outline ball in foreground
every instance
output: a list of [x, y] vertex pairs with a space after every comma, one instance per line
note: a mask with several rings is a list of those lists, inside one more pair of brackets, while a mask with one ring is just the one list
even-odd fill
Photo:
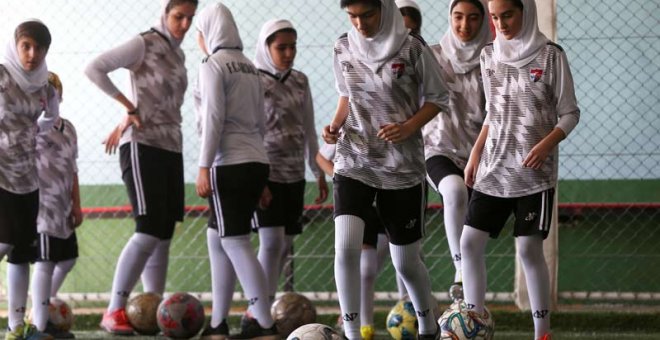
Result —
[[126, 308], [127, 317], [134, 330], [140, 334], [147, 335], [153, 335], [158, 333], [160, 331], [157, 320], [157, 315], [158, 307], [162, 299], [160, 295], [155, 293], [143, 293], [138, 295], [137, 295], [128, 300]]
[[458, 300], [451, 305], [443, 314], [438, 321], [441, 331], [441, 339], [462, 340], [489, 340], [493, 339], [494, 333], [494, 322], [489, 310], [485, 308], [483, 317], [479, 317], [474, 311], [468, 310], [463, 300]]
[[393, 339], [400, 340], [414, 340], [417, 338], [418, 328], [418, 323], [412, 302], [401, 300], [391, 310], [387, 316], [386, 321], [386, 329]]
[[67, 332], [71, 330], [74, 320], [74, 316], [71, 307], [64, 301], [58, 298], [51, 298], [50, 303], [48, 308], [49, 314], [49, 321], [56, 329], [60, 331]]
[[345, 338], [339, 334], [339, 333], [329, 326], [323, 324], [315, 323], [311, 323], [299, 327], [292, 332], [286, 339], [289, 340], [340, 340]]
[[183, 339], [190, 338], [196, 335], [203, 326], [205, 318], [203, 306], [200, 301], [191, 295], [186, 293], [175, 293], [160, 303], [157, 314], [157, 320], [158, 326], [165, 336], [172, 338]]
[[286, 337], [300, 326], [316, 322], [316, 309], [310, 300], [306, 297], [300, 294], [292, 292], [287, 292], [273, 302], [271, 309], [271, 314], [276, 324], [279, 333], [282, 337]]

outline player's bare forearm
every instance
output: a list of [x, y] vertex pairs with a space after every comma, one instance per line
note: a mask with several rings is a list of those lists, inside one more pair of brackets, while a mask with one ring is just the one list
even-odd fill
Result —
[[403, 125], [415, 132], [419, 130], [439, 113], [440, 109], [438, 106], [430, 102], [426, 102], [411, 118], [404, 122], [403, 121]]
[[81, 207], [80, 191], [79, 186], [79, 182], [77, 173], [73, 174], [72, 198], [72, 212], [74, 219], [74, 227], [78, 226], [82, 223], [83, 219]]
[[335, 144], [339, 136], [339, 130], [344, 123], [348, 115], [349, 111], [349, 102], [347, 97], [340, 96], [338, 102], [336, 111], [333, 119], [330, 124], [324, 127], [322, 133], [322, 137], [325, 142], [329, 144]]
[[427, 123], [437, 115], [440, 109], [434, 104], [427, 102], [412, 117], [404, 122], [398, 122], [387, 124], [381, 127], [377, 134], [378, 137], [392, 143], [398, 143], [404, 141], [416, 132], [418, 131]]
[[331, 127], [335, 129], [339, 129], [344, 123], [349, 113], [349, 101], [348, 97], [340, 96], [338, 100], [337, 106], [335, 114], [331, 123]]
[[318, 197], [315, 199], [315, 203], [318, 204], [325, 202], [327, 200], [329, 191], [328, 186], [325, 179], [325, 174], [321, 174], [317, 179], [317, 181], [319, 193]]
[[529, 153], [525, 158], [522, 164], [523, 166], [535, 169], [540, 169], [550, 153], [554, 150], [563, 139], [565, 139], [566, 135], [564, 131], [559, 128], [554, 128], [550, 133], [532, 148]]
[[331, 177], [333, 177], [334, 173], [334, 166], [333, 162], [325, 158], [319, 153], [317, 153], [316, 158], [316, 162], [320, 169], [326, 174]]
[[468, 162], [464, 171], [464, 180], [467, 187], [473, 187], [475, 180], [481, 156], [488, 134], [488, 125], [483, 125], [479, 135], [471, 151]]

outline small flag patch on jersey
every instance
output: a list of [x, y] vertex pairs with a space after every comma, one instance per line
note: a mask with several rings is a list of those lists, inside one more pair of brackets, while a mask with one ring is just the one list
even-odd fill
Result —
[[534, 82], [538, 82], [543, 74], [543, 70], [541, 69], [534, 68], [530, 70], [530, 80]]
[[398, 79], [404, 74], [405, 70], [405, 64], [401, 63], [395, 63], [391, 65], [392, 71], [392, 75], [397, 79]]

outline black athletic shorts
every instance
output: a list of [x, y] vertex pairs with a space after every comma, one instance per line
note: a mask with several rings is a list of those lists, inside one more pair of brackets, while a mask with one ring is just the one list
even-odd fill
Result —
[[208, 224], [208, 228], [219, 229], [221, 237], [246, 235], [250, 233], [252, 219], [267, 181], [270, 165], [252, 162], [239, 164], [214, 167], [210, 169], [212, 193], [209, 197], [209, 204], [211, 212]]
[[365, 212], [364, 218], [365, 226], [365, 230], [363, 238], [363, 244], [376, 248], [378, 244], [378, 234], [386, 234], [385, 229], [375, 206], [373, 206]]
[[470, 200], [465, 224], [472, 227], [489, 233], [492, 238], [496, 238], [504, 227], [512, 212], [515, 218], [513, 236], [522, 236], [541, 235], [545, 239], [549, 232], [551, 224], [554, 201], [554, 189], [548, 189], [548, 190], [527, 196], [512, 198], [505, 198], [490, 196], [475, 190], [472, 195]]
[[36, 261], [42, 261], [59, 262], [78, 258], [79, 254], [76, 233], [74, 232], [66, 239], [54, 237], [43, 233], [39, 233], [38, 255]]
[[39, 206], [39, 194], [38, 190], [25, 194], [18, 194], [10, 192], [0, 188], [0, 243], [13, 245], [13, 249], [7, 255], [7, 260], [9, 263], [20, 264], [28, 263], [34, 261], [37, 255], [37, 218]]
[[123, 178], [133, 210], [133, 215], [136, 221], [136, 232], [144, 233], [164, 240], [172, 238], [176, 221], [183, 221], [184, 209], [184, 192], [183, 161], [182, 154], [134, 142], [121, 145], [120, 150], [120, 164]]
[[[388, 235], [391, 243], [395, 245], [407, 245], [421, 239], [424, 233], [425, 187], [424, 182], [409, 188], [393, 190], [377, 189], [369, 186], [361, 182], [335, 173], [334, 180], [334, 200], [335, 206], [334, 217], [345, 215], [352, 215], [361, 217], [364, 221], [368, 221], [368, 212], [375, 199], [377, 211]], [[365, 223], [365, 227], [370, 228], [368, 224]]]
[[265, 210], [257, 209], [255, 221], [257, 228], [270, 227], [279, 227], [284, 226], [286, 235], [296, 235], [302, 233], [302, 217], [304, 202], [305, 187], [306, 181], [302, 180], [294, 183], [281, 183], [268, 181], [267, 185], [272, 195], [272, 199], [269, 206]]
[[457, 167], [453, 161], [447, 157], [443, 156], [434, 156], [426, 160], [426, 166], [428, 178], [434, 189], [438, 192], [437, 188], [441, 180], [450, 175], [457, 175], [464, 179], [464, 171]]

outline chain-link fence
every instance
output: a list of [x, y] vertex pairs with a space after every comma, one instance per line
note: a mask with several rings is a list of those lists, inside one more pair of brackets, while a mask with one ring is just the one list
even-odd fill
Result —
[[[613, 0], [558, 1], [557, 35], [569, 58], [583, 117], [577, 129], [561, 146], [559, 289], [561, 296], [581, 297], [587, 292], [593, 297], [658, 298], [660, 294], [660, 274], [655, 270], [660, 264], [660, 146], [660, 0], [619, 1]], [[70, 0], [8, 0], [0, 21], [0, 30], [5, 42], [14, 26], [12, 20], [37, 16], [50, 27], [54, 38], [48, 57], [49, 68], [61, 75], [64, 86], [64, 100], [61, 111], [77, 127], [80, 151], [79, 166], [86, 220], [78, 232], [81, 254], [77, 264], [65, 283], [63, 292], [77, 298], [105, 298], [111, 286], [113, 271], [119, 252], [133, 231], [133, 222], [127, 215], [127, 199], [121, 180], [117, 156], [104, 155], [101, 141], [121, 117], [122, 108], [83, 77], [83, 68], [93, 57], [149, 28], [158, 16], [160, 0], [115, 1]], [[347, 17], [335, 1], [225, 0], [225, 4], [233, 10], [248, 56], [253, 57], [255, 41], [262, 23], [274, 17], [290, 19], [298, 30], [298, 55], [295, 66], [308, 75], [312, 88], [318, 129], [329, 121], [336, 102], [332, 70], [332, 47], [335, 39], [350, 27]], [[204, 201], [196, 197], [193, 187], [199, 145], [195, 129], [191, 85], [183, 109], [184, 150], [187, 215], [185, 221], [177, 227], [172, 246], [167, 291], [210, 292], [210, 276], [206, 247]], [[331, 219], [331, 201], [324, 206], [307, 208], [305, 215], [308, 221], [304, 233], [295, 240], [292, 277], [287, 281], [298, 291], [316, 292], [318, 298], [333, 298], [336, 289], [333, 278], [333, 225]], [[434, 291], [444, 292], [453, 279], [453, 268], [445, 237], [439, 198], [433, 192], [427, 222], [428, 235], [424, 244], [425, 261], [430, 269]], [[513, 286], [515, 252], [510, 234], [505, 232], [501, 238], [490, 242], [488, 249], [489, 289], [491, 298], [510, 298]], [[422, 34], [431, 45], [437, 43], [447, 27], [447, 0], [419, 0], [424, 19]], [[202, 55], [195, 46], [191, 31], [182, 46], [186, 54], [190, 84], [194, 84]], [[392, 266], [388, 264], [377, 283], [377, 292], [396, 291]], [[129, 91], [127, 71], [117, 71], [112, 76], [124, 91]], [[315, 183], [309, 182], [306, 202], [311, 203], [316, 194]], [[211, 2], [201, 1], [200, 8]]]

